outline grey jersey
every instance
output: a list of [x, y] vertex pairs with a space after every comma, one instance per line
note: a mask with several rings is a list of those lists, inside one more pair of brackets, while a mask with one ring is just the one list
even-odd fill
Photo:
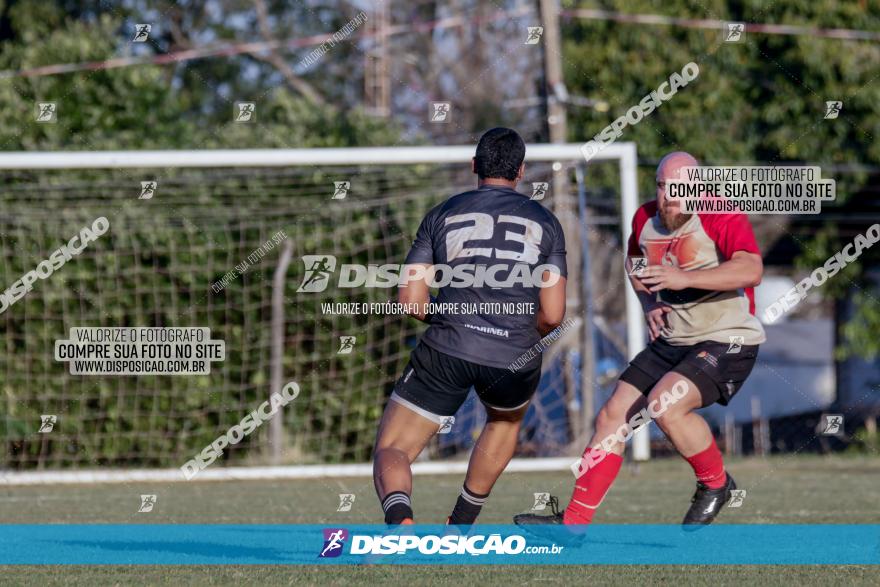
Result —
[[540, 340], [536, 319], [540, 289], [532, 279], [546, 271], [567, 277], [565, 242], [561, 225], [553, 214], [539, 203], [512, 189], [495, 186], [485, 186], [452, 197], [429, 212], [422, 221], [406, 262], [450, 266], [434, 275], [439, 288], [438, 304], [457, 304], [456, 310], [435, 314], [422, 341], [436, 350], [481, 365], [506, 368]]

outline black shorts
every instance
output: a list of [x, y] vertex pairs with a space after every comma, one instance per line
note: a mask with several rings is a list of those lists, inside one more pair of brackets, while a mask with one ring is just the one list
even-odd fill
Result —
[[670, 372], [675, 372], [693, 381], [697, 386], [701, 395], [703, 408], [716, 402], [725, 406], [741, 387], [752, 370], [757, 358], [759, 345], [737, 345], [715, 342], [704, 342], [687, 346], [673, 346], [660, 339], [656, 339], [632, 360], [619, 379], [634, 386], [646, 396], [663, 376]]
[[427, 418], [442, 424], [444, 417], [453, 416], [465, 401], [472, 386], [485, 406], [501, 411], [519, 409], [530, 400], [537, 388], [541, 373], [541, 360], [537, 359], [515, 373], [507, 369], [486, 366], [474, 363], [443, 353], [423, 343], [419, 344], [411, 354], [410, 361], [396, 385], [391, 398]]

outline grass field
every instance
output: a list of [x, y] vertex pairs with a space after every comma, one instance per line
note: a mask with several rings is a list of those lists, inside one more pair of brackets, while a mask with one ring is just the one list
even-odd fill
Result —
[[[0, 523], [115, 523], [344, 524], [381, 522], [381, 514], [369, 477], [294, 481], [209, 482], [18, 487], [0, 486]], [[459, 584], [463, 581], [482, 584], [536, 583], [590, 579], [605, 584], [637, 581], [650, 584], [880, 584], [880, 569], [873, 567], [664, 566], [500, 567], [295, 567], [283, 566], [113, 567], [6, 567], [0, 567], [0, 584], [83, 585], [110, 584], [158, 585], [256, 583], [272, 585], [332, 583]], [[728, 466], [747, 495], [742, 508], [724, 510], [717, 523], [822, 524], [880, 524], [880, 458], [841, 456], [785, 457], [731, 461]], [[623, 524], [677, 524], [688, 506], [693, 489], [692, 472], [680, 459], [661, 459], [637, 467], [625, 468], [596, 518], [596, 523]], [[550, 491], [567, 501], [572, 481], [570, 472], [503, 475], [480, 518], [481, 523], [509, 523], [512, 515], [531, 508], [533, 492]], [[417, 477], [413, 500], [418, 522], [442, 523], [453, 504], [462, 480], [460, 476]], [[338, 493], [353, 493], [357, 496], [352, 512], [337, 513]], [[152, 513], [137, 513], [141, 494], [157, 494], [157, 505]]]

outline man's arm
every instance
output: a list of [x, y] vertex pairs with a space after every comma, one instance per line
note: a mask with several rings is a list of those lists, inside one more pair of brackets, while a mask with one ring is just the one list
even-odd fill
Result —
[[398, 292], [398, 300], [406, 309], [406, 314], [426, 323], [430, 323], [432, 317], [425, 312], [426, 306], [431, 300], [428, 281], [431, 265], [422, 263], [407, 264], [404, 268], [404, 273], [408, 278], [401, 283]]
[[664, 315], [673, 310], [670, 306], [656, 300], [656, 294], [650, 292], [648, 288], [636, 277], [629, 275], [631, 268], [631, 258], [627, 258], [626, 269], [630, 282], [643, 309], [648, 328], [650, 341], [653, 341], [660, 336], [662, 329], [666, 327]]
[[[551, 286], [542, 288], [539, 294], [540, 307], [537, 313], [537, 328], [542, 337], [545, 336], [561, 325], [566, 309], [566, 301], [565, 292], [567, 279], [559, 275], [557, 282]], [[551, 275], [549, 271], [543, 272], [543, 281], [549, 281]]]
[[694, 288], [716, 291], [729, 291], [760, 285], [763, 273], [763, 263], [760, 255], [740, 250], [735, 252], [730, 259], [713, 268], [687, 271], [671, 266], [648, 266], [638, 279], [647, 287], [649, 292], [656, 292], [664, 289], [675, 290]]
[[542, 283], [549, 283], [553, 277], [557, 280], [552, 286], [542, 287], [539, 293], [539, 307], [536, 317], [536, 327], [542, 338], [561, 325], [566, 309], [567, 264], [564, 232], [557, 218], [551, 214], [552, 221], [550, 250], [544, 264], [555, 266], [556, 271], [542, 271]]
[[426, 323], [431, 323], [431, 316], [425, 313], [426, 306], [431, 300], [429, 284], [433, 278], [433, 271], [434, 255], [433, 251], [434, 217], [435, 208], [424, 217], [417, 230], [415, 238], [404, 262], [402, 278], [399, 283], [398, 300], [406, 309], [406, 314]]
[[637, 278], [629, 277], [629, 280], [642, 307], [643, 311], [647, 312], [655, 308], [659, 302], [656, 299], [656, 295], [651, 293], [646, 286], [642, 284]]
[[627, 260], [625, 266], [629, 280], [644, 311], [646, 323], [648, 327], [649, 338], [651, 342], [660, 337], [662, 330], [667, 327], [665, 315], [673, 310], [669, 305], [657, 301], [656, 294], [651, 292], [636, 276], [631, 275], [633, 258], [645, 256], [639, 245], [639, 236], [644, 225], [652, 215], [656, 213], [656, 205], [646, 204], [638, 209], [632, 220], [632, 229], [627, 244]]

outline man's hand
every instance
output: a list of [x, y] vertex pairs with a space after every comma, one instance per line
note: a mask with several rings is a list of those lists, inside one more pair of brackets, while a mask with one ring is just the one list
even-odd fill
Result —
[[677, 267], [664, 265], [653, 265], [644, 269], [642, 273], [638, 278], [644, 285], [648, 287], [648, 291], [655, 293], [663, 289], [674, 290], [680, 290], [690, 287], [690, 277], [687, 272]]
[[671, 307], [661, 303], [654, 306], [645, 313], [646, 320], [649, 331], [650, 341], [652, 342], [659, 337], [662, 330], [666, 327], [665, 314], [673, 310]]

